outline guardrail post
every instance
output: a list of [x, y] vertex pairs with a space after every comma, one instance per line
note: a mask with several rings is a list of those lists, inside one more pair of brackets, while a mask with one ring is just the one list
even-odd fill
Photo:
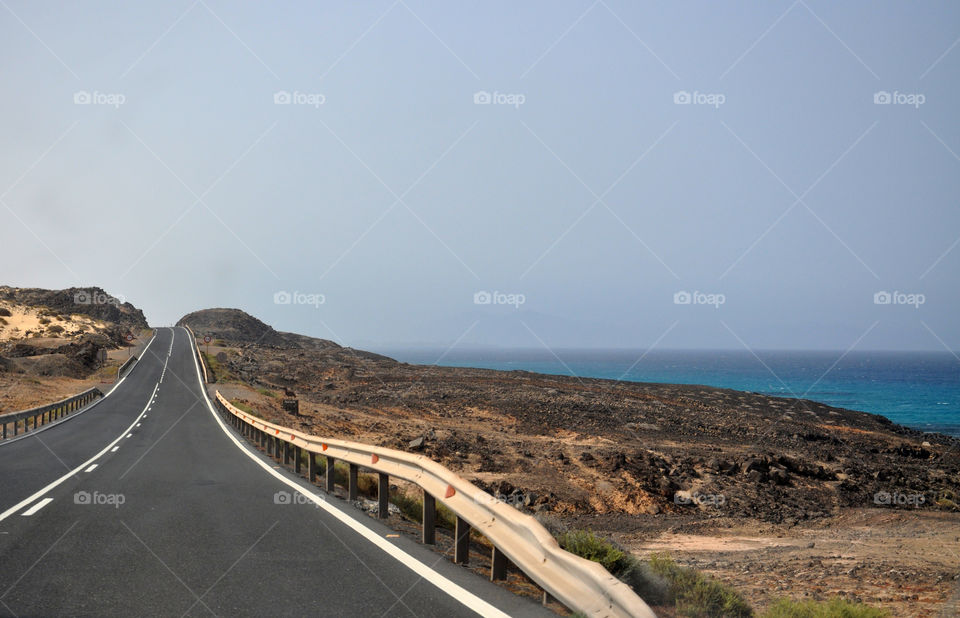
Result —
[[330, 456], [326, 456], [326, 491], [333, 493], [335, 490], [335, 459]]
[[507, 562], [507, 558], [505, 554], [495, 546], [492, 548], [491, 565], [491, 573], [490, 577], [491, 581], [498, 581], [506, 578]]
[[290, 447], [290, 443], [285, 440], [283, 442], [283, 465], [289, 465], [290, 461], [291, 451]]
[[436, 540], [435, 532], [436, 498], [424, 490], [423, 495], [422, 522], [422, 543], [427, 544], [434, 545]]
[[389, 475], [384, 473], [378, 473], [378, 517], [381, 519], [386, 519], [389, 513]]
[[349, 466], [348, 491], [348, 497], [350, 501], [356, 501], [358, 497], [358, 473], [359, 467], [355, 464], [350, 463]]
[[302, 465], [302, 448], [298, 445], [294, 447], [295, 469], [295, 473], [299, 475], [301, 473]]
[[455, 527], [455, 540], [454, 563], [465, 565], [469, 563], [469, 548], [471, 525], [466, 521], [457, 515]]
[[314, 452], [307, 451], [308, 461], [308, 479], [310, 483], [316, 483], [318, 465], [317, 464], [317, 456]]

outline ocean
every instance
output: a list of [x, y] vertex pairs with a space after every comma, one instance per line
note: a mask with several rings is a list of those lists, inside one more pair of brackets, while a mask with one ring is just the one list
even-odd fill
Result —
[[948, 352], [851, 352], [842, 357], [840, 352], [758, 352], [756, 356], [747, 351], [651, 351], [647, 353], [621, 350], [555, 350], [556, 354], [543, 350], [474, 349], [452, 350], [421, 348], [380, 349], [378, 352], [409, 363], [511, 370], [644, 382], [699, 384], [787, 397], [800, 397], [839, 407], [883, 415], [894, 422], [921, 430], [960, 436], [960, 359]]

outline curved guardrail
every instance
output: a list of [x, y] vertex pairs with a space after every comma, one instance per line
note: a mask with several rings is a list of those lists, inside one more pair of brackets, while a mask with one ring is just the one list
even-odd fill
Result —
[[2, 425], [2, 439], [6, 439], [8, 435], [8, 425], [12, 425], [12, 436], [19, 436], [21, 423], [23, 434], [31, 430], [30, 422], [32, 418], [32, 429], [36, 430], [40, 426], [60, 419], [75, 411], [80, 409], [104, 395], [99, 388], [94, 387], [71, 397], [52, 403], [22, 411], [0, 415], [0, 425]]
[[418, 485], [424, 492], [423, 541], [432, 544], [434, 537], [435, 500], [439, 499], [457, 516], [454, 562], [466, 563], [469, 555], [469, 533], [471, 526], [483, 533], [494, 546], [491, 579], [502, 579], [505, 574], [507, 558], [550, 595], [568, 607], [589, 616], [606, 616], [656, 618], [649, 607], [630, 588], [596, 563], [564, 551], [550, 533], [534, 518], [497, 499], [426, 456], [349, 441], [317, 437], [275, 424], [236, 408], [217, 391], [215, 402], [222, 414], [244, 435], [287, 464], [292, 458], [297, 472], [301, 472], [301, 453], [307, 452], [308, 478], [314, 483], [319, 468], [316, 456], [326, 456], [326, 489], [334, 490], [334, 462], [339, 459], [350, 464], [348, 493], [351, 499], [357, 499], [357, 471], [360, 467], [379, 473], [379, 515], [385, 517], [388, 509], [389, 477], [394, 476]]

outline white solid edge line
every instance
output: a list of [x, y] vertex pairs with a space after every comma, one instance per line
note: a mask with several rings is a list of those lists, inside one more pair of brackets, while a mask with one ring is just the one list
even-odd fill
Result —
[[206, 387], [203, 381], [196, 355], [191, 353], [196, 369], [201, 390], [210, 412], [227, 437], [236, 445], [238, 449], [268, 473], [291, 488], [304, 495], [325, 511], [445, 593], [473, 611], [485, 617], [492, 616], [510, 618], [506, 613], [435, 571], [422, 562], [380, 536], [359, 522], [349, 517], [338, 509], [327, 504], [325, 498], [305, 489], [277, 472], [247, 449], [231, 432], [216, 412], [207, 394]]
[[[132, 371], [132, 368], [125, 376], [115, 383], [111, 389], [102, 397], [86, 407], [55, 422], [49, 423], [29, 433], [22, 434], [15, 438], [10, 438], [0, 442], [0, 446], [10, 444], [29, 437], [33, 437], [37, 433], [41, 432], [78, 417], [94, 408], [112, 394], [120, 385]], [[144, 349], [135, 366], [139, 364], [140, 360], [153, 342], [156, 337], [156, 330], [153, 336]], [[0, 516], [0, 521], [4, 518]]]
[[88, 473], [91, 472], [98, 467], [98, 464], [93, 464], [89, 467], [84, 471]]
[[[130, 429], [132, 429], [146, 410], [146, 405], [142, 412], [124, 432], [99, 452], [79, 466], [58, 479], [50, 483], [32, 495], [6, 510], [0, 514], [0, 521], [1, 521], [28, 504], [39, 498], [63, 482], [94, 462], [119, 442]], [[155, 393], [159, 385], [154, 388]]]
[[28, 510], [22, 513], [22, 516], [31, 516], [51, 502], [53, 501], [53, 498], [47, 498], [37, 503], [32, 507]]

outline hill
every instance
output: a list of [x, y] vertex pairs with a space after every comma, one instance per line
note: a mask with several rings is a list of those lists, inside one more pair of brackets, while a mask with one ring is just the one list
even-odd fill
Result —
[[126, 336], [148, 328], [147, 322], [141, 310], [97, 287], [54, 290], [0, 286], [0, 372], [33, 376], [62, 376], [74, 378], [84, 378], [100, 367], [104, 350], [113, 350], [127, 346]]

